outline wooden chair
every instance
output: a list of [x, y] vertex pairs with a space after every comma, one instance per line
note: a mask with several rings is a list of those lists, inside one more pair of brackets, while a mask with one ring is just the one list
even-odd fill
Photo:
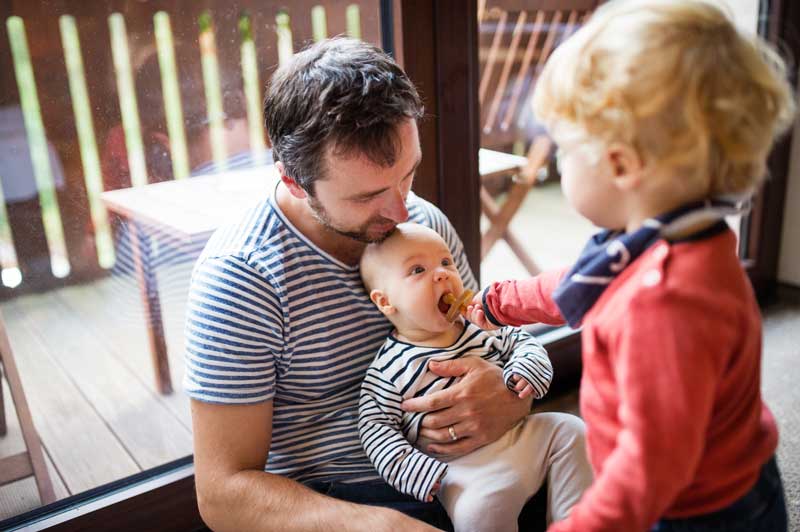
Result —
[[[482, 147], [501, 151], [510, 151], [514, 144], [523, 143], [527, 146], [526, 164], [522, 167], [509, 165], [505, 172], [482, 173], [481, 202], [482, 211], [490, 221], [490, 228], [482, 235], [481, 254], [482, 260], [499, 239], [504, 239], [529, 273], [534, 276], [540, 270], [508, 226], [528, 194], [548, 165], [552, 150], [552, 141], [533, 119], [532, 112], [526, 111], [539, 74], [552, 50], [578, 28], [601, 2], [597, 0], [516, 0], [479, 0], [478, 17], [480, 32], [485, 42], [481, 42], [480, 57], [482, 68], [479, 89], [479, 99], [481, 106]], [[499, 205], [488, 190], [492, 185], [497, 188], [499, 178], [501, 187], [507, 192], [506, 201]], [[513, 10], [501, 6], [513, 4]]]
[[[28, 477], [34, 476], [42, 505], [48, 504], [56, 500], [55, 494], [46, 465], [39, 437], [36, 431], [18, 373], [3, 319], [0, 314], [0, 362], [10, 389], [11, 396], [17, 415], [27, 451], [7, 457], [0, 458], [0, 486]], [[0, 437], [5, 436], [7, 432], [2, 386], [0, 389]]]

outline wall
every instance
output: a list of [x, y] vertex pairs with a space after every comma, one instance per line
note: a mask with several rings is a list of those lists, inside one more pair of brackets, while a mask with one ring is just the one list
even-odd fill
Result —
[[784, 210], [784, 214], [778, 272], [778, 278], [780, 282], [794, 285], [800, 287], [800, 231], [797, 231], [800, 227], [800, 199], [800, 120], [795, 125]]

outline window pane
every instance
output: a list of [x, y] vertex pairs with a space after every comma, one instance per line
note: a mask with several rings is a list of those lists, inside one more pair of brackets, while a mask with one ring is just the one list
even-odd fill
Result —
[[[13, 0], [0, 29], [0, 64], [6, 73], [0, 80], [0, 310], [21, 384], [17, 386], [11, 363], [6, 363], [2, 385], [6, 430], [0, 441], [0, 461], [0, 483], [11, 469], [26, 473], [25, 417], [22, 392], [41, 443], [41, 454], [56, 500], [76, 495], [189, 455], [192, 449], [188, 400], [180, 388], [183, 371], [183, 323], [191, 266], [212, 230], [249, 203], [266, 196], [271, 158], [265, 142], [261, 104], [265, 82], [279, 64], [314, 40], [345, 33], [381, 45], [378, 0], [230, 1], [175, 0], [163, 11], [148, 2], [88, 3], [76, 0], [29, 2]], [[42, 505], [34, 477], [27, 476], [0, 486], [0, 521]]]
[[[481, 140], [481, 221], [482, 243], [481, 281], [484, 286], [498, 280], [526, 277], [541, 270], [567, 266], [574, 262], [587, 240], [598, 229], [572, 209], [561, 192], [559, 173], [554, 159], [555, 149], [543, 127], [532, 117], [531, 100], [538, 75], [552, 50], [572, 34], [602, 1], [592, 0], [568, 0], [557, 2], [534, 2], [487, 1], [478, 1], [478, 15], [480, 80], [479, 85]], [[730, 8], [737, 24], [747, 32], [756, 32], [760, 0], [716, 0]], [[728, 220], [738, 235], [741, 227], [741, 217], [734, 217]]]

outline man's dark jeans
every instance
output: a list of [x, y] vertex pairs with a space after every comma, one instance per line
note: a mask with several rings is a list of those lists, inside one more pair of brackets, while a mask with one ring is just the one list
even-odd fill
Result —
[[[311, 489], [334, 498], [351, 502], [391, 508], [443, 530], [452, 531], [452, 525], [444, 509], [437, 500], [430, 503], [419, 502], [413, 497], [402, 494], [389, 485], [382, 481], [350, 484], [323, 482], [315, 482], [306, 485]], [[533, 532], [544, 531], [546, 527], [545, 517], [546, 513], [546, 484], [537, 493], [526, 505], [520, 514], [519, 521], [520, 530]]]
[[651, 528], [652, 532], [786, 532], [788, 524], [783, 488], [778, 468], [774, 456], [763, 467], [759, 478], [749, 492], [729, 506], [715, 512], [685, 519], [663, 519]]

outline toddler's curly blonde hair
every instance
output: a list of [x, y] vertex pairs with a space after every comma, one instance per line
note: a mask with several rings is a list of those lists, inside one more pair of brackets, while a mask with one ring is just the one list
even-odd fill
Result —
[[645, 164], [706, 184], [709, 196], [752, 192], [765, 174], [766, 158], [775, 138], [791, 124], [795, 110], [793, 91], [786, 79], [786, 67], [780, 56], [758, 37], [745, 35], [718, 6], [701, 0], [617, 0], [601, 6], [582, 29], [555, 50], [539, 78], [533, 101], [535, 115], [550, 128], [562, 121], [578, 126], [591, 137], [605, 143], [624, 142], [635, 148]]

